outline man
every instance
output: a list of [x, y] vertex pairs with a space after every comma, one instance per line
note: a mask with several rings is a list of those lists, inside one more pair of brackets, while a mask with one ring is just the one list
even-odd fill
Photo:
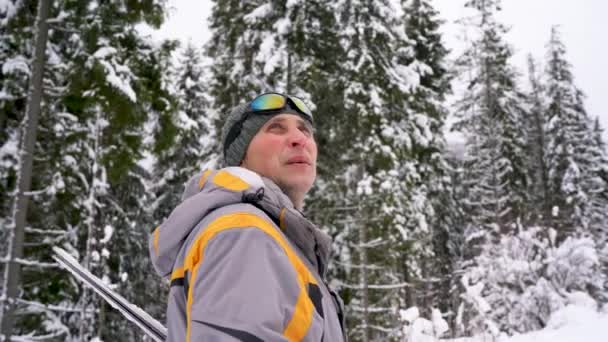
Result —
[[313, 133], [313, 117], [307, 106], [299, 98], [275, 93], [262, 94], [249, 103], [235, 107], [227, 117], [222, 132], [223, 157], [227, 167], [217, 171], [207, 170], [189, 181], [182, 197], [183, 201], [163, 224], [155, 230], [150, 239], [150, 251], [155, 269], [160, 275], [172, 279], [167, 314], [168, 341], [344, 341], [342, 303], [323, 281], [330, 252], [331, 239], [301, 214], [305, 195], [311, 187], [316, 177], [317, 148]]

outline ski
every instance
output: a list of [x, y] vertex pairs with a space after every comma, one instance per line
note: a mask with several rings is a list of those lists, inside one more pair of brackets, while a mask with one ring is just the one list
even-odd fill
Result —
[[150, 337], [154, 340], [160, 342], [165, 341], [167, 334], [167, 329], [163, 325], [140, 308], [126, 300], [126, 299], [111, 289], [105, 284], [99, 278], [92, 274], [85, 268], [79, 264], [77, 260], [64, 250], [58, 247], [53, 247], [54, 255], [52, 257], [74, 276], [93, 290], [128, 319], [139, 327]]

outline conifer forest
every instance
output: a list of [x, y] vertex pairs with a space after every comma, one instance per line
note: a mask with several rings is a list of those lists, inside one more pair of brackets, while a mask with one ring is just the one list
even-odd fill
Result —
[[[306, 199], [305, 214], [334, 239], [334, 255], [327, 278], [346, 303], [347, 329], [350, 341], [405, 341], [412, 312], [443, 328], [434, 336], [446, 339], [484, 335], [487, 339], [544, 329], [553, 313], [574, 301], [586, 300], [600, 310], [608, 301], [608, 154], [598, 114], [588, 112], [558, 27], [547, 33], [543, 60], [530, 57], [525, 71], [513, 66], [514, 47], [506, 42], [507, 27], [498, 20], [501, 0], [467, 0], [466, 5], [475, 14], [460, 21], [471, 32], [460, 55], [452, 59], [439, 31], [443, 23], [431, 0], [214, 0], [208, 25], [212, 37], [204, 46], [152, 39], [138, 31], [139, 24], [159, 28], [167, 14], [166, 0], [0, 0], [0, 316], [3, 335], [15, 341], [148, 341], [136, 327], [58, 265], [51, 255], [53, 245], [65, 249], [110, 287], [163, 323], [169, 282], [157, 276], [148, 259], [148, 236], [180, 201], [185, 182], [200, 170], [222, 167], [218, 134], [228, 109], [266, 91], [297, 95], [310, 105], [315, 115], [315, 136], [319, 149], [317, 181]], [[445, 138], [448, 128], [463, 135], [464, 143], [456, 147]]]

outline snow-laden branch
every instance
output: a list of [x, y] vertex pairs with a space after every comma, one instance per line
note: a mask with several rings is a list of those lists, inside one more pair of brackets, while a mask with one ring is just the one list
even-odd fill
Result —
[[392, 334], [399, 330], [399, 328], [388, 328], [376, 325], [368, 325], [369, 328], [375, 330], [383, 332], [388, 334]]
[[68, 18], [69, 14], [63, 11], [53, 18], [49, 18], [45, 21], [49, 24], [52, 24], [64, 22], [65, 19]]
[[[69, 332], [67, 327], [61, 327], [61, 329], [49, 334], [43, 335], [31, 335], [11, 336], [11, 341], [18, 342], [44, 341], [51, 340], [55, 339], [61, 336], [65, 335]], [[4, 335], [0, 335], [0, 341], [6, 340]]]
[[111, 198], [107, 198], [107, 200], [118, 213], [122, 215], [123, 218], [128, 218], [128, 216], [119, 204]]
[[[22, 259], [20, 258], [13, 260], [21, 265], [26, 266], [27, 266], [43, 268], [60, 268], [59, 264], [55, 263], [48, 263], [31, 260]], [[8, 258], [2, 258], [4, 259], [0, 259], [0, 261], [5, 263], [9, 261]]]
[[383, 218], [377, 217], [375, 218], [371, 218], [353, 219], [355, 218], [347, 219], [341, 219], [333, 221], [336, 223], [343, 224], [359, 224], [364, 223], [362, 224], [374, 222], [379, 222], [383, 220]]
[[381, 270], [386, 269], [386, 267], [370, 264], [365, 265], [355, 264], [343, 262], [337, 260], [332, 262], [342, 266], [353, 269], [358, 269], [377, 270]]
[[353, 330], [360, 329], [368, 328], [386, 333], [391, 334], [392, 334], [399, 330], [399, 328], [388, 328], [376, 325], [368, 324], [358, 324], [353, 327]]
[[[393, 289], [403, 288], [412, 286], [411, 284], [404, 282], [400, 283], [394, 284], [388, 284], [384, 285], [380, 284], [368, 284], [366, 287], [369, 289], [384, 289], [388, 290]], [[341, 282], [338, 281], [338, 286], [347, 288], [351, 289], [360, 290], [364, 289], [362, 285], [354, 285]]]
[[35, 190], [27, 191], [23, 193], [24, 195], [29, 197], [33, 197], [47, 193], [49, 192], [50, 187], [47, 187], [39, 190]]
[[[44, 304], [37, 302], [24, 300], [22, 299], [17, 299], [17, 303], [28, 305], [31, 309], [47, 310], [57, 312], [80, 313], [82, 312], [82, 308], [74, 308], [65, 306], [51, 305]], [[95, 314], [97, 310], [88, 310], [87, 313]]]
[[36, 228], [32, 228], [26, 227], [25, 230], [25, 232], [30, 233], [42, 234], [57, 235], [64, 235], [68, 234], [68, 231], [58, 230], [48, 230]]
[[379, 313], [386, 312], [390, 312], [394, 311], [394, 308], [388, 307], [369, 307], [365, 308], [360, 306], [355, 305], [351, 305], [348, 307], [354, 311], [361, 312]]
[[349, 245], [355, 248], [373, 248], [381, 246], [388, 243], [381, 238], [376, 238], [378, 239], [371, 240], [367, 242], [354, 244], [349, 244]]

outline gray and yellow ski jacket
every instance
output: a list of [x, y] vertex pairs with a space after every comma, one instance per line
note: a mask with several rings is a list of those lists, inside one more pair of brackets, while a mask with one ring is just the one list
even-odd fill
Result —
[[344, 341], [343, 324], [343, 305], [338, 296], [330, 290], [323, 279], [330, 253], [331, 240], [293, 207], [292, 201], [271, 181], [243, 168], [231, 167], [216, 171], [208, 170], [190, 180], [186, 187], [181, 203], [161, 226], [155, 229], [150, 238], [150, 251], [155, 269], [162, 277], [169, 277], [171, 282], [167, 313], [168, 341], [318, 341], [337, 342]]

